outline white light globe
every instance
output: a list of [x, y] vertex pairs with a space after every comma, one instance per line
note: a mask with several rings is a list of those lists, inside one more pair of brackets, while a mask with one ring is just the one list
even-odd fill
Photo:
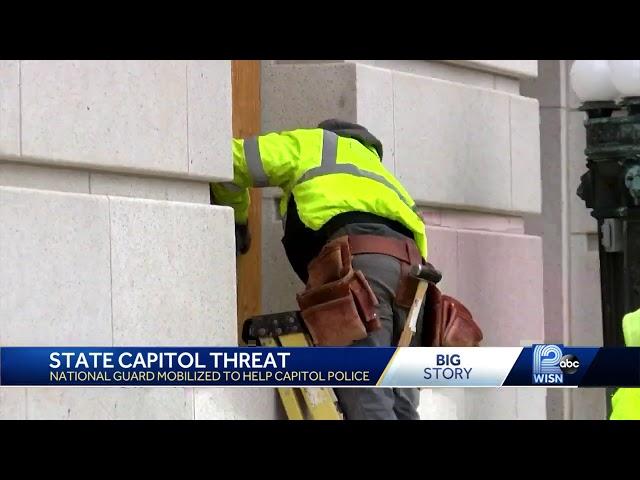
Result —
[[575, 60], [571, 68], [570, 75], [571, 84], [574, 91], [580, 100], [584, 102], [589, 101], [604, 101], [613, 100], [618, 97], [618, 93], [612, 81], [610, 68], [607, 60]]
[[640, 60], [609, 60], [612, 82], [622, 96], [626, 97], [633, 96], [640, 96]]

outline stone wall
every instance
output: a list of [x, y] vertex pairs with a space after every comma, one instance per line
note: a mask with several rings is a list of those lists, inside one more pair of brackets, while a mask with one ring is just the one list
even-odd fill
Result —
[[[50, 345], [55, 346], [207, 346], [236, 344], [236, 283], [232, 209], [209, 205], [208, 181], [231, 179], [231, 61], [0, 61], [0, 346]], [[273, 418], [278, 412], [275, 393], [269, 389], [111, 388], [0, 388], [0, 418]]]

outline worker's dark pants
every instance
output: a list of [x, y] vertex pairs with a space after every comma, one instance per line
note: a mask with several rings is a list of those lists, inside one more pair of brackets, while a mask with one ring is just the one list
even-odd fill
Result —
[[[395, 346], [398, 342], [408, 314], [408, 310], [395, 305], [394, 299], [400, 279], [401, 271], [401, 262], [391, 256], [376, 254], [362, 254], [353, 256], [353, 269], [362, 271], [379, 300], [378, 315], [383, 328], [372, 333], [366, 338], [354, 343], [354, 346]], [[419, 420], [417, 409], [419, 402], [419, 389], [381, 388], [372, 389], [364, 388], [334, 388], [343, 412], [348, 420]], [[332, 238], [347, 234], [382, 234], [386, 236], [401, 236], [387, 227], [373, 224], [357, 224], [344, 227], [334, 234]], [[416, 336], [411, 345], [415, 345]]]

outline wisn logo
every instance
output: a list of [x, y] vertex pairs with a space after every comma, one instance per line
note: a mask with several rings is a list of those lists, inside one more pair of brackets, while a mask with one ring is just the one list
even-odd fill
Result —
[[533, 353], [533, 373], [532, 378], [534, 384], [564, 384], [564, 374], [574, 374], [580, 366], [580, 362], [576, 356], [571, 354], [563, 355], [562, 349], [557, 345], [535, 345]]

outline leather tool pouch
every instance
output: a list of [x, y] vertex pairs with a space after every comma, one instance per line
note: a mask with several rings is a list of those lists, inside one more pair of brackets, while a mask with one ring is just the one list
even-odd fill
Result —
[[367, 336], [368, 332], [381, 328], [376, 312], [378, 301], [362, 273], [352, 269], [352, 257], [347, 237], [341, 237], [325, 245], [321, 252], [308, 266], [309, 277], [305, 290], [297, 295], [297, 299], [303, 319], [312, 337], [314, 344], [321, 346], [346, 346]]
[[[438, 346], [450, 347], [473, 346], [478, 346], [483, 337], [482, 333], [468, 309], [459, 301], [451, 296], [443, 295], [434, 283], [430, 283], [424, 302], [425, 306], [420, 345], [425, 347]], [[376, 253], [392, 256], [400, 261], [401, 269], [400, 279], [395, 295], [395, 305], [409, 310], [412, 304], [417, 290], [418, 280], [410, 275], [410, 270], [413, 265], [426, 264], [413, 240], [407, 239], [401, 239], [368, 235], [349, 236], [349, 245], [353, 253]]]
[[434, 284], [429, 284], [424, 303], [424, 312], [421, 345], [425, 347], [478, 347], [483, 338], [482, 332], [469, 311], [459, 300], [447, 295], [443, 295]]

